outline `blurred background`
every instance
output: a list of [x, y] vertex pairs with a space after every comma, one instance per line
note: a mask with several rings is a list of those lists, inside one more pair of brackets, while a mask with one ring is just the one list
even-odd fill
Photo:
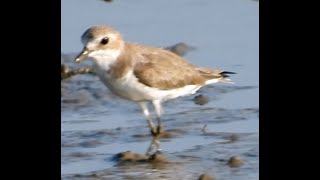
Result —
[[[61, 63], [71, 68], [90, 67], [91, 61], [86, 61], [80, 65], [73, 62], [74, 56], [81, 51], [83, 47], [80, 41], [81, 34], [91, 26], [100, 25], [112, 26], [121, 33], [126, 41], [135, 42], [146, 45], [160, 47], [169, 47], [181, 42], [195, 48], [183, 55], [185, 59], [196, 65], [223, 69], [229, 71], [237, 72], [231, 78], [235, 84], [217, 84], [203, 88], [196, 95], [177, 99], [164, 104], [164, 127], [175, 132], [175, 136], [161, 140], [164, 155], [172, 161], [169, 165], [158, 167], [148, 164], [138, 164], [134, 166], [120, 166], [111, 159], [117, 153], [129, 150], [135, 152], [144, 154], [151, 140], [147, 125], [140, 111], [135, 104], [118, 98], [111, 94], [96, 76], [87, 74], [73, 76], [61, 81], [61, 173], [62, 179], [149, 179], [196, 179], [201, 173], [208, 173], [219, 179], [258, 179], [259, 173], [259, 1], [247, 0], [121, 0], [106, 1], [99, 0], [61, 0]], [[226, 164], [231, 156], [238, 156], [244, 161], [243, 165], [237, 168], [232, 168]], [[202, 106], [195, 103], [193, 98], [202, 93], [208, 98], [209, 102]]]

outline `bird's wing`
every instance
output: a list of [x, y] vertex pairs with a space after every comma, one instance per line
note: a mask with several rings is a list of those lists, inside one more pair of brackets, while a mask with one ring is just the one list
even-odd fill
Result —
[[143, 58], [143, 61], [139, 61], [134, 68], [134, 74], [138, 79], [142, 83], [147, 86], [152, 87], [159, 88], [157, 89], [167, 90], [175, 88], [179, 88], [188, 85], [203, 85], [205, 82], [205, 78], [200, 74], [198, 70], [196, 70], [195, 66], [187, 62], [180, 57], [175, 54], [165, 50], [157, 49], [157, 51], [149, 51], [142, 54]]

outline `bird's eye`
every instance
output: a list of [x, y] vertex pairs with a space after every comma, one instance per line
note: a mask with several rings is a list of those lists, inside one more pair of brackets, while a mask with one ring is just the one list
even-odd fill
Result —
[[102, 39], [100, 43], [104, 45], [106, 45], [109, 41], [109, 39], [110, 38], [106, 37]]

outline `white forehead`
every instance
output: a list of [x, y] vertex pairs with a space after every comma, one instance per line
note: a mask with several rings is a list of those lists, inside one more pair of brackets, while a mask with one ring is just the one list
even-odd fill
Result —
[[119, 37], [119, 35], [111, 32], [107, 32], [109, 33], [100, 34], [102, 33], [98, 34], [95, 34], [92, 36], [83, 35], [81, 39], [82, 43], [85, 45], [91, 44], [96, 45], [100, 43], [102, 39], [107, 37], [108, 39], [109, 37], [109, 42], [112, 41], [114, 41], [118, 39]]

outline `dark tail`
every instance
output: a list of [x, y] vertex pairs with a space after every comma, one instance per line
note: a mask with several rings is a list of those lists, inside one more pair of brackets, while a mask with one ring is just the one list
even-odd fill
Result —
[[231, 77], [228, 75], [233, 74], [237, 74], [234, 72], [227, 71], [223, 71], [220, 73], [224, 78]]

